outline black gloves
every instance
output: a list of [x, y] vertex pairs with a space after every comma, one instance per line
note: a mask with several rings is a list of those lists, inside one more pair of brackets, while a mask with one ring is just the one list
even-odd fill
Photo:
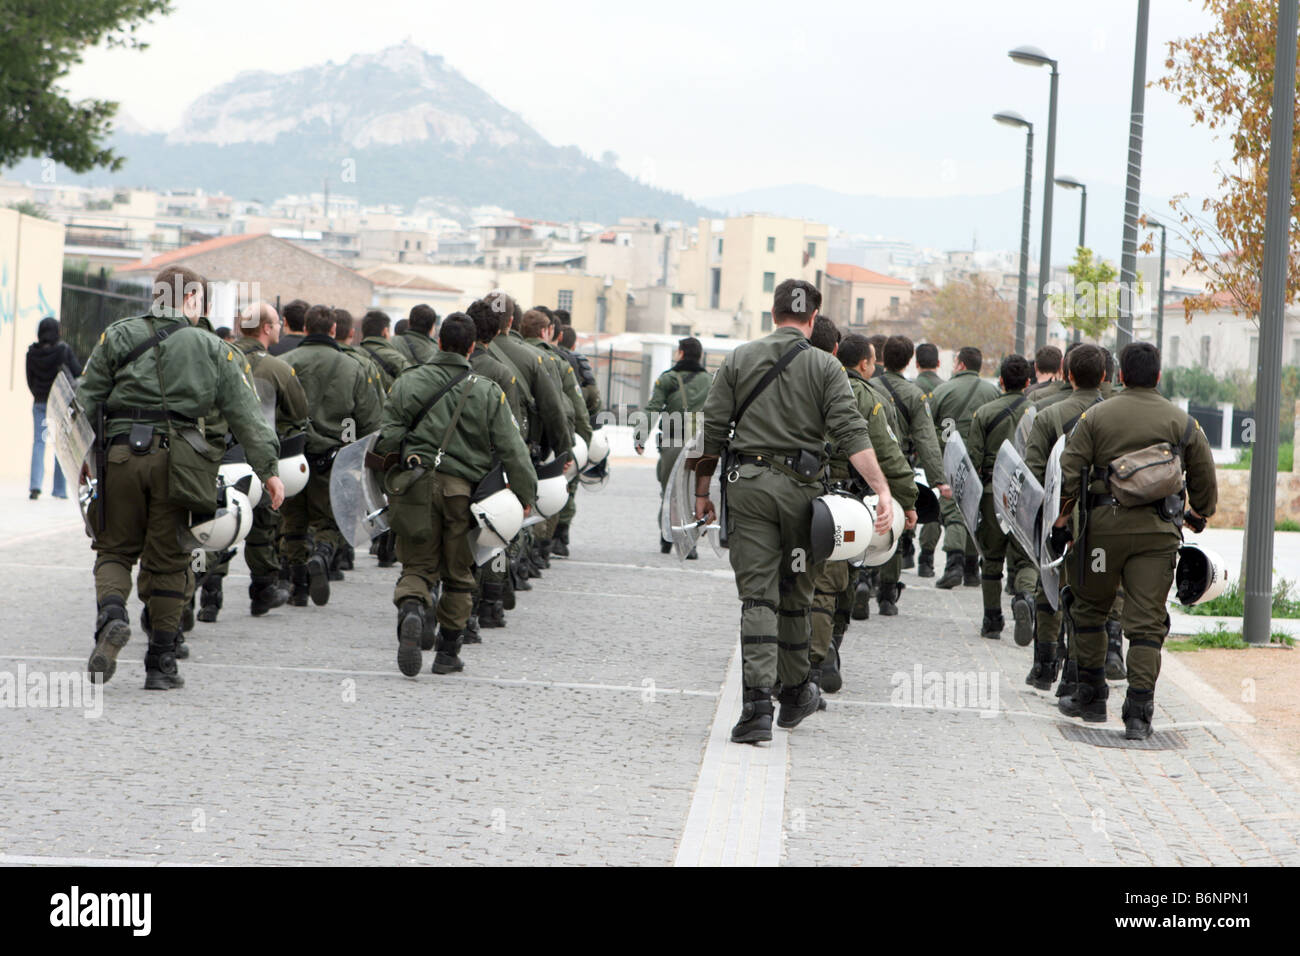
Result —
[[1059, 527], [1054, 526], [1050, 531], [1048, 541], [1049, 549], [1055, 559], [1064, 554], [1067, 544], [1073, 540], [1073, 534], [1068, 522], [1064, 525]]
[[1188, 510], [1184, 512], [1184, 523], [1196, 533], [1202, 532], [1207, 527], [1207, 519], [1197, 515]]

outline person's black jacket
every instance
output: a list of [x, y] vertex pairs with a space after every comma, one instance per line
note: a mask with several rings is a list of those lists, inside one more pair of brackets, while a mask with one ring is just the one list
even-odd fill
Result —
[[46, 403], [53, 382], [61, 369], [66, 367], [74, 378], [81, 375], [82, 367], [71, 347], [59, 338], [59, 322], [50, 316], [40, 321], [38, 328], [38, 340], [29, 347], [26, 357], [26, 368], [27, 382], [36, 404]]

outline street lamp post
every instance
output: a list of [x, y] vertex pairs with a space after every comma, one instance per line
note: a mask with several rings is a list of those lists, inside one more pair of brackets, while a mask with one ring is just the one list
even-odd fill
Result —
[[1047, 143], [1045, 160], [1044, 189], [1037, 306], [1035, 322], [1035, 349], [1047, 344], [1047, 285], [1050, 279], [1051, 234], [1054, 176], [1058, 82], [1059, 78], [1058, 63], [1036, 47], [1022, 46], [1009, 51], [1010, 58], [1020, 64], [1038, 67], [1046, 65], [1050, 67], [1050, 89]]
[[1033, 129], [1032, 123], [1013, 111], [1003, 111], [993, 115], [996, 122], [1009, 126], [1025, 128], [1026, 132], [1026, 151], [1018, 291], [1015, 334], [1016, 352], [1023, 355], [1025, 349], [1027, 294], [1027, 275], [1029, 251], [1032, 187]]
[[1131, 103], [1125, 209], [1122, 239], [1120, 279], [1120, 304], [1116, 340], [1117, 350], [1132, 342], [1132, 318], [1137, 280], [1136, 273], [1136, 253], [1144, 120], [1144, 104], [1149, 6], [1149, 0], [1139, 0], [1138, 6]]
[[1162, 352], [1163, 346], [1164, 298], [1166, 259], [1166, 248], [1167, 230], [1164, 224], [1147, 216], [1145, 220], [1147, 226], [1159, 229], [1161, 234], [1157, 310], [1156, 348]]
[[[1080, 249], [1085, 248], [1087, 191], [1086, 185], [1074, 177], [1068, 176], [1062, 176], [1055, 179], [1056, 185], [1069, 189], [1077, 189], [1081, 191], [1081, 209], [1080, 213], [1078, 247]], [[1081, 342], [1081, 332], [1077, 327], [1074, 331], [1074, 342]]]

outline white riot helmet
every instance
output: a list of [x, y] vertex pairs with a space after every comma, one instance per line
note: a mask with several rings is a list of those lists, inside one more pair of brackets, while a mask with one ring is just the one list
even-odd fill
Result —
[[559, 514], [568, 502], [568, 483], [565, 476], [565, 465], [570, 459], [558, 460], [553, 458], [549, 461], [537, 466], [538, 485], [535, 509], [543, 518], [550, 518]]
[[571, 459], [578, 472], [586, 467], [588, 463], [589, 448], [586, 441], [581, 435], [575, 434], [573, 446], [571, 450]]
[[863, 554], [872, 540], [873, 513], [857, 498], [844, 494], [826, 494], [813, 500], [811, 523], [811, 557], [814, 563], [851, 560]]
[[586, 467], [579, 472], [579, 480], [586, 489], [593, 491], [601, 491], [609, 482], [609, 463], [610, 447], [609, 440], [603, 429], [595, 429], [588, 447], [588, 462]]
[[[209, 515], [190, 514], [192, 525], [178, 530], [178, 541], [183, 550], [223, 551], [246, 538], [254, 520], [252, 506], [245, 491], [235, 486], [221, 485], [216, 498], [217, 507], [214, 513]], [[240, 484], [244, 485], [247, 479], [242, 479]]]
[[[906, 523], [906, 519], [903, 509], [896, 499], [891, 498], [893, 509], [893, 520], [889, 531], [885, 534], [873, 534], [863, 560], [864, 565], [870, 567], [878, 567], [889, 561], [895, 553]], [[878, 495], [868, 495], [864, 500], [865, 506], [871, 516], [871, 524], [873, 528], [878, 508]]]
[[310, 474], [310, 468], [306, 460], [305, 451], [306, 433], [302, 433], [281, 440], [278, 473], [285, 487], [284, 494], [285, 499], [299, 493], [306, 487]]
[[1226, 562], [1218, 553], [1194, 543], [1187, 543], [1180, 548], [1175, 573], [1175, 594], [1178, 603], [1189, 607], [1210, 601], [1224, 593], [1228, 584], [1228, 571]]
[[600, 428], [593, 431], [592, 438], [589, 443], [587, 455], [589, 467], [603, 463], [608, 457], [611, 451], [609, 439], [604, 429]]
[[252, 467], [243, 461], [221, 463], [219, 473], [221, 480], [225, 485], [233, 487], [244, 487], [239, 484], [246, 476], [249, 480], [246, 493], [251, 507], [256, 508], [262, 497], [262, 484], [253, 471]]
[[522, 504], [507, 485], [504, 473], [498, 469], [493, 474], [498, 480], [481, 483], [476, 490], [476, 499], [471, 501], [469, 509], [479, 526], [470, 533], [471, 545], [475, 553], [475, 564], [481, 566], [506, 548], [522, 527], [524, 517]]

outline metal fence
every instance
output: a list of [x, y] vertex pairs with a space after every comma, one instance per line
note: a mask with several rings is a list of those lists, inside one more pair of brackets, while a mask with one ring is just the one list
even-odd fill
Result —
[[105, 269], [99, 269], [97, 273], [73, 267], [64, 267], [61, 299], [61, 335], [84, 364], [105, 328], [119, 318], [146, 313], [151, 305], [150, 292], [137, 285], [115, 281], [109, 278]]
[[1206, 406], [1189, 403], [1188, 412], [1200, 425], [1211, 447], [1216, 448], [1222, 447], [1222, 441], [1224, 422], [1224, 415], [1222, 409], [1216, 406]]

